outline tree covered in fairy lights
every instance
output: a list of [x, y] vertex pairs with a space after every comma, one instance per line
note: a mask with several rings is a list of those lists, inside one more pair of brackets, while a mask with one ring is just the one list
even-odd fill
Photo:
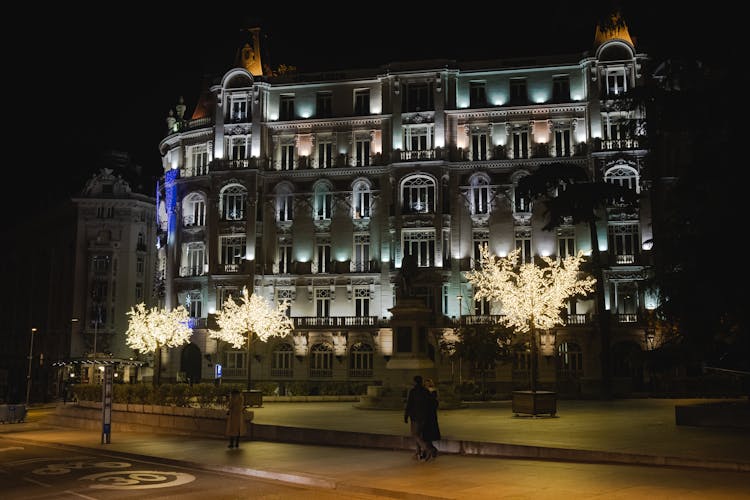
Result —
[[568, 299], [577, 295], [585, 295], [594, 290], [595, 279], [589, 276], [582, 276], [579, 268], [584, 257], [582, 253], [557, 260], [547, 257], [541, 257], [545, 265], [540, 267], [534, 263], [519, 263], [520, 249], [513, 250], [505, 257], [498, 257], [491, 254], [488, 248], [485, 244], [481, 250], [481, 265], [479, 269], [469, 271], [466, 276], [474, 291], [474, 299], [500, 303], [502, 307], [502, 321], [518, 334], [530, 333], [532, 373], [530, 383], [532, 391], [536, 391], [536, 350], [537, 346], [536, 329], [546, 330], [564, 323], [561, 313]]
[[[238, 303], [230, 295], [216, 315], [216, 320], [219, 330], [210, 332], [209, 337], [229, 342], [236, 350], [246, 345], [249, 351], [253, 337], [257, 337], [260, 341], [264, 341], [271, 337], [286, 337], [293, 329], [293, 323], [287, 312], [289, 305], [287, 301], [281, 302], [274, 307], [269, 301], [257, 294], [250, 295], [248, 290], [245, 286], [242, 291], [242, 295]], [[251, 380], [250, 363], [248, 358], [247, 368], [248, 372], [247, 388], [250, 389]]]
[[126, 333], [126, 342], [128, 346], [142, 353], [155, 353], [154, 385], [159, 385], [160, 381], [161, 361], [161, 351], [163, 347], [170, 348], [179, 346], [188, 343], [193, 332], [189, 325], [189, 315], [186, 309], [182, 306], [170, 310], [153, 307], [148, 310], [143, 302], [130, 309], [127, 314], [129, 318], [129, 324]]

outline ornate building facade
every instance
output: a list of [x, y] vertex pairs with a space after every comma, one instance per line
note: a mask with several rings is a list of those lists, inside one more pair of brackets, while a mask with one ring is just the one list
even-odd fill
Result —
[[[441, 60], [399, 63], [371, 70], [269, 76], [261, 74], [257, 36], [239, 51], [238, 63], [207, 89], [189, 115], [182, 101], [167, 119], [168, 131], [160, 146], [165, 174], [157, 189], [158, 272], [165, 306], [186, 305], [195, 323], [191, 345], [163, 354], [164, 379], [212, 380], [220, 363], [225, 381], [244, 382], [249, 365], [254, 382], [331, 381], [406, 384], [415, 370], [445, 381], [459, 382], [476, 376], [471, 366], [451, 364], [439, 341], [460, 328], [494, 323], [502, 313], [501, 305], [476, 302], [463, 274], [477, 265], [480, 247], [486, 244], [496, 256], [520, 248], [522, 260], [593, 251], [588, 224], [567, 224], [546, 231], [543, 207], [515, 193], [519, 178], [549, 164], [567, 164], [584, 168], [591, 180], [625, 185], [639, 194], [639, 207], [629, 210], [603, 209], [597, 225], [597, 244], [603, 258], [605, 305], [611, 316], [611, 360], [616, 392], [634, 392], [645, 382], [636, 355], [658, 341], [647, 323], [648, 311], [656, 305], [643, 286], [649, 270], [651, 233], [645, 111], [628, 100], [629, 91], [645, 84], [647, 56], [637, 53], [624, 22], [597, 31], [591, 53], [530, 59], [463, 62]], [[582, 396], [600, 390], [602, 346], [595, 323], [595, 300], [590, 298], [569, 303], [565, 325], [540, 336], [540, 386]], [[236, 298], [244, 285], [273, 302], [288, 300], [295, 328], [291, 337], [253, 344], [252, 351], [234, 350], [208, 337], [212, 316], [230, 294]], [[412, 295], [424, 306], [411, 317], [421, 317], [410, 334], [403, 334], [396, 294], [403, 258], [409, 254], [418, 268]], [[513, 362], [499, 366], [489, 375], [500, 391], [528, 386], [530, 354], [519, 352]]]

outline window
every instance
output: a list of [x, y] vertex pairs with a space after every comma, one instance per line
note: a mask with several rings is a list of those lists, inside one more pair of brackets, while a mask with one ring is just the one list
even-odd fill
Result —
[[136, 283], [135, 288], [135, 301], [138, 303], [143, 302], [144, 298], [144, 287], [143, 283]]
[[472, 243], [473, 247], [473, 256], [472, 254], [473, 262], [472, 269], [479, 269], [481, 266], [481, 254], [482, 248], [489, 245], [489, 232], [485, 230], [474, 230], [473, 233], [473, 239]]
[[280, 242], [279, 241], [278, 254], [278, 266], [280, 274], [286, 274], [291, 273], [292, 259], [292, 246], [291, 242], [285, 240]]
[[332, 376], [332, 365], [333, 353], [331, 345], [321, 343], [313, 345], [310, 352], [310, 377], [328, 377]]
[[528, 102], [527, 89], [527, 84], [526, 79], [510, 79], [510, 104], [525, 104]]
[[605, 172], [604, 177], [605, 182], [621, 186], [639, 193], [639, 185], [638, 172], [633, 168], [624, 163], [617, 163], [614, 167], [610, 168]]
[[248, 141], [246, 137], [233, 137], [228, 139], [230, 156], [230, 159], [237, 160], [242, 160], [247, 158], [248, 145]]
[[277, 220], [281, 222], [285, 222], [286, 221], [291, 222], [293, 219], [293, 197], [292, 193], [281, 191], [277, 196], [276, 200]]
[[331, 292], [330, 288], [326, 287], [321, 287], [319, 288], [315, 288], [315, 301], [316, 313], [317, 317], [330, 317]]
[[361, 318], [370, 316], [370, 291], [368, 287], [355, 287], [353, 291], [354, 295], [355, 307], [355, 316]]
[[557, 157], [565, 157], [571, 155], [571, 131], [568, 129], [561, 130], [557, 130], [554, 132], [555, 136], [555, 152]]
[[333, 202], [332, 194], [328, 185], [322, 184], [318, 184], [315, 189], [314, 200], [314, 220], [330, 220], [332, 213], [332, 200]]
[[566, 229], [564, 230], [559, 230], [557, 242], [558, 244], [558, 259], [564, 259], [570, 256], [576, 256], [575, 245], [574, 228]]
[[413, 176], [406, 179], [402, 185], [402, 205], [404, 213], [434, 213], [435, 201], [435, 183], [431, 178], [424, 176]]
[[187, 244], [187, 250], [186, 267], [185, 272], [181, 273], [182, 276], [199, 276], [203, 274], [205, 261], [205, 248], [203, 242], [193, 242]]
[[515, 230], [515, 248], [520, 250], [519, 259], [521, 263], [532, 263], [533, 258], [531, 246], [531, 228], [521, 228]]
[[635, 257], [638, 253], [638, 239], [639, 227], [637, 223], [614, 224], [610, 223], [608, 227], [608, 244], [610, 254], [615, 256], [615, 262], [618, 264], [631, 264], [635, 262]]
[[475, 108], [487, 107], [486, 90], [486, 82], [470, 82], [470, 90], [469, 94], [470, 100], [470, 107]]
[[529, 158], [528, 132], [524, 130], [515, 130], [512, 135], [513, 143], [513, 158], [518, 159]]
[[564, 342], [557, 347], [558, 367], [559, 374], [561, 378], [580, 378], [583, 374], [583, 362], [581, 349], [576, 343]]
[[354, 115], [358, 116], [365, 115], [370, 115], [370, 89], [358, 89], [354, 91]]
[[553, 85], [552, 100], [555, 102], [564, 102], [570, 100], [570, 79], [568, 75], [562, 75], [553, 77]]
[[189, 317], [194, 318], [202, 318], [202, 296], [200, 290], [194, 290], [187, 293], [185, 299], [185, 307], [189, 313]]
[[349, 375], [353, 377], [371, 377], [373, 373], [373, 348], [369, 345], [361, 342], [352, 346], [350, 350], [349, 371]]
[[352, 212], [352, 217], [355, 219], [368, 219], [371, 215], [371, 196], [370, 187], [366, 181], [360, 181], [355, 184], [353, 189]]
[[608, 96], [614, 96], [624, 94], [627, 90], [627, 82], [624, 68], [617, 69], [607, 69], [606, 87], [605, 91]]
[[223, 309], [224, 305], [230, 297], [236, 302], [240, 300], [241, 293], [238, 287], [228, 286], [223, 286], [219, 288], [219, 308]]
[[425, 127], [405, 127], [405, 143], [408, 151], [425, 151], [431, 149], [432, 141], [431, 132], [431, 128]]
[[330, 242], [319, 242], [316, 247], [316, 252], [315, 259], [317, 264], [316, 269], [317, 273], [326, 273], [330, 272], [331, 254], [331, 247]]
[[221, 252], [220, 256], [222, 264], [240, 264], [245, 256], [246, 250], [246, 237], [244, 236], [234, 235], [236, 236], [222, 236], [220, 240]]
[[370, 166], [370, 139], [368, 138], [366, 139], [357, 139], [355, 142], [355, 166]]
[[292, 170], [294, 167], [294, 163], [295, 149], [294, 144], [282, 144], [280, 154], [280, 166], [281, 170]]
[[136, 260], [136, 273], [139, 275], [143, 275], [145, 267], [145, 263], [144, 258], [143, 256], [138, 256]]
[[329, 168], [333, 166], [332, 159], [333, 145], [330, 138], [322, 139], [318, 144], [318, 168]]
[[474, 300], [474, 315], [481, 316], [487, 316], [491, 315], [490, 302], [486, 298], [481, 300]]
[[407, 90], [403, 104], [404, 111], [409, 112], [414, 112], [432, 110], [434, 109], [433, 101], [432, 86], [427, 83], [409, 83], [407, 86]]
[[202, 144], [200, 145], [192, 146], [190, 149], [191, 173], [196, 176], [208, 174], [208, 149], [206, 144]]
[[233, 97], [231, 101], [230, 110], [230, 123], [242, 122], [247, 121], [248, 115], [248, 105], [247, 98], [244, 96], [240, 97]]
[[271, 376], [278, 377], [293, 377], [293, 357], [294, 356], [293, 347], [287, 343], [281, 343], [276, 346], [272, 353], [271, 368]]
[[516, 213], [531, 212], [531, 202], [528, 197], [522, 195], [517, 188], [514, 191], [514, 210]]
[[192, 193], [186, 197], [183, 203], [183, 227], [192, 227], [194, 226], [201, 227], [205, 225], [205, 202], [201, 195], [196, 193]]
[[230, 369], [242, 370], [245, 366], [246, 352], [242, 351], [226, 351], [225, 354], [225, 368]]
[[332, 117], [332, 92], [318, 92], [316, 95], [316, 109], [317, 117], [321, 118]]
[[370, 241], [370, 237], [369, 233], [355, 233], [354, 236], [353, 263], [355, 272], [367, 272], [369, 269], [369, 263], [370, 257], [369, 253]]
[[97, 218], [114, 218], [114, 208], [110, 206], [106, 207], [104, 206], [101, 206], [97, 207]]
[[488, 135], [486, 131], [473, 131], [471, 137], [471, 155], [472, 161], [482, 161], [487, 160], [488, 152]]
[[224, 220], [244, 220], [245, 215], [244, 211], [247, 194], [246, 188], [238, 185], [231, 185], [223, 190], [221, 194], [221, 209]]
[[295, 118], [295, 100], [293, 94], [285, 94], [280, 96], [280, 101], [279, 120], [291, 120]]
[[419, 267], [430, 267], [434, 265], [435, 243], [435, 234], [434, 230], [420, 230], [418, 231], [404, 231], [402, 235], [403, 239], [403, 256], [410, 255], [414, 257]]
[[470, 208], [472, 215], [488, 214], [490, 210], [490, 196], [489, 181], [487, 177], [476, 175], [471, 178], [470, 201]]

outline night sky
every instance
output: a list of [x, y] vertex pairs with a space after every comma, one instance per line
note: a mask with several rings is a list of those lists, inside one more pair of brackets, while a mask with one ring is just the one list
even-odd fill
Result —
[[[103, 150], [127, 151], [149, 173], [157, 177], [161, 173], [158, 143], [164, 136], [166, 114], [183, 94], [190, 113], [205, 74], [224, 73], [230, 66], [236, 52], [239, 29], [253, 24], [264, 28], [266, 63], [295, 65], [301, 72], [379, 66], [388, 62], [427, 59], [477, 60], [495, 58], [583, 52], [591, 49], [597, 16], [613, 2], [591, 0], [564, 2], [506, 2], [498, 12], [482, 4], [457, 5], [453, 11], [436, 13], [373, 12], [378, 4], [353, 1], [347, 9], [327, 2], [301, 10], [292, 7], [262, 12], [251, 8], [254, 3], [237, 3], [249, 11], [223, 4], [186, 9], [175, 3], [176, 13], [158, 13], [111, 8], [80, 11], [66, 3], [64, 12], [48, 12], [44, 20], [35, 20], [27, 36], [20, 38], [17, 67], [23, 70], [17, 90], [28, 89], [29, 93], [7, 94], [12, 107], [20, 105], [23, 128], [31, 133], [29, 144], [20, 148], [23, 158], [42, 158], [32, 166], [44, 173], [37, 178], [37, 191], [51, 199], [77, 193], [92, 173]], [[729, 36], [713, 34], [723, 23], [718, 12], [674, 10], [660, 1], [619, 2], [638, 50], [656, 56], [664, 54], [693, 54], [697, 57], [717, 57], [712, 51], [726, 43]]]

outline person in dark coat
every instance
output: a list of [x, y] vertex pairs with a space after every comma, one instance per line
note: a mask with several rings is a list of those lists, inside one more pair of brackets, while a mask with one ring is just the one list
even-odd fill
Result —
[[429, 447], [430, 455], [423, 458], [430, 460], [435, 458], [437, 454], [437, 448], [434, 446], [433, 441], [440, 440], [441, 436], [438, 421], [437, 411], [439, 406], [438, 392], [432, 379], [428, 378], [424, 381], [425, 388], [428, 390], [428, 398], [427, 413], [422, 435], [424, 441]]
[[239, 448], [239, 438], [246, 433], [246, 425], [244, 411], [244, 402], [243, 397], [238, 389], [232, 389], [228, 405], [226, 427], [226, 434], [229, 438], [229, 443], [228, 448]]
[[412, 437], [415, 439], [416, 447], [415, 458], [421, 460], [431, 459], [435, 456], [437, 451], [432, 443], [424, 440], [423, 434], [426, 420], [430, 411], [431, 399], [429, 392], [423, 385], [423, 378], [419, 375], [415, 375], [413, 379], [414, 383], [413, 387], [408, 391], [406, 404], [404, 412], [404, 422], [411, 424], [410, 429]]

